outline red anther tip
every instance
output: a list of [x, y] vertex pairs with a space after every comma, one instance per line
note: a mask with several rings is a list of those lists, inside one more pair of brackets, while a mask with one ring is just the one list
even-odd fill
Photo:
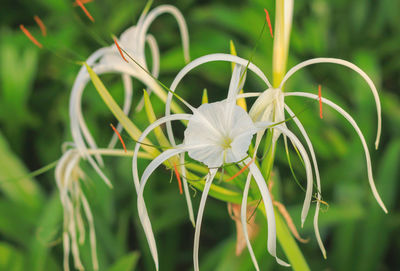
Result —
[[42, 35], [42, 36], [46, 36], [47, 34], [47, 32], [46, 27], [41, 19], [36, 15], [35, 14], [34, 19], [38, 25], [41, 31]]
[[85, 7], [82, 1], [80, 0], [76, 0], [76, 2], [75, 2], [83, 11], [89, 19], [93, 22], [94, 22], [94, 19], [89, 12]]
[[114, 39], [114, 43], [115, 43], [118, 50], [122, 58], [128, 63], [129, 63], [127, 59], [125, 58], [123, 53], [115, 37]]
[[173, 164], [174, 168], [175, 174], [177, 178], [179, 187], [180, 194], [183, 194], [182, 185], [182, 184], [179, 172], [175, 163]]
[[227, 180], [227, 182], [231, 181], [232, 180], [244, 172], [250, 165], [254, 160], [254, 157], [250, 162], [237, 172], [237, 173]]
[[125, 152], [126, 154], [127, 150], [125, 144], [120, 134], [117, 129], [112, 125], [114, 124], [110, 124], [110, 125], [113, 130], [117, 135], [122, 145]]
[[273, 34], [272, 27], [269, 14], [267, 10], [267, 9], [264, 8], [264, 10], [266, 14], [266, 18], [270, 32], [271, 37], [273, 38]]
[[322, 100], [321, 89], [321, 85], [318, 85], [318, 92], [319, 102], [320, 114], [320, 118], [323, 119], [322, 108]]
[[23, 32], [34, 44], [40, 48], [42, 48], [43, 47], [41, 43], [36, 40], [33, 36], [24, 26], [25, 25], [20, 24], [20, 28]]

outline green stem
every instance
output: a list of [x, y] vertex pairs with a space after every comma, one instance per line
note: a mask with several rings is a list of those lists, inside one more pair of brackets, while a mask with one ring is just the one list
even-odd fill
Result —
[[[284, 222], [279, 212], [275, 211], [275, 215], [276, 227], [277, 238], [293, 270], [304, 271], [308, 271], [310, 269], [301, 251], [287, 226]], [[258, 208], [266, 218], [266, 213], [265, 208], [263, 203], [261, 203]]]

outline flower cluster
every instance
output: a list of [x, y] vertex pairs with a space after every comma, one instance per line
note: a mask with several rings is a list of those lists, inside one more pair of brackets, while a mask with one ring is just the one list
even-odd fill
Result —
[[[173, 6], [160, 6], [148, 12], [143, 12], [136, 26], [127, 29], [113, 45], [98, 50], [89, 57], [77, 76], [71, 92], [70, 107], [71, 131], [73, 139], [73, 148], [66, 151], [60, 160], [56, 170], [56, 178], [64, 211], [64, 269], [69, 270], [68, 260], [71, 249], [76, 269], [83, 269], [79, 256], [78, 240], [83, 243], [85, 234], [81, 212], [82, 206], [90, 228], [93, 268], [98, 269], [93, 219], [88, 202], [81, 189], [79, 180], [85, 177], [79, 166], [80, 159], [86, 159], [110, 187], [111, 183], [101, 170], [103, 163], [101, 155], [111, 153], [117, 139], [115, 134], [106, 150], [99, 149], [84, 120], [81, 106], [82, 94], [88, 81], [92, 80], [96, 88], [104, 88], [98, 76], [105, 73], [121, 73], [124, 85], [125, 99], [121, 112], [126, 116], [131, 111], [132, 97], [132, 88], [131, 77], [139, 80], [165, 102], [165, 116], [155, 120], [135, 139], [136, 143], [132, 156], [132, 173], [137, 196], [137, 204], [139, 215], [157, 271], [159, 267], [158, 256], [156, 243], [144, 197], [144, 190], [152, 173], [162, 164], [179, 165], [179, 171], [183, 178], [184, 189], [188, 206], [190, 219], [195, 226], [193, 257], [195, 271], [199, 270], [198, 256], [202, 221], [208, 195], [215, 187], [214, 180], [218, 174], [218, 170], [228, 164], [235, 164], [244, 171], [248, 170], [243, 186], [240, 214], [244, 238], [255, 268], [260, 270], [252, 248], [247, 227], [247, 215], [250, 184], [254, 180], [263, 202], [260, 208], [265, 212], [267, 220], [267, 249], [280, 265], [286, 266], [290, 265], [277, 256], [276, 247], [277, 234], [274, 204], [267, 183], [269, 175], [261, 170], [258, 155], [261, 151], [261, 143], [267, 133], [272, 133], [270, 144], [271, 150], [275, 151], [278, 140], [282, 134], [286, 144], [287, 138], [295, 146], [304, 162], [307, 183], [301, 215], [301, 222], [303, 226], [308, 214], [313, 196], [313, 184], [315, 179], [317, 188], [316, 195], [317, 202], [314, 217], [314, 226], [316, 239], [325, 258], [326, 254], [318, 228], [318, 218], [321, 201], [321, 182], [315, 153], [311, 141], [298, 117], [285, 102], [287, 96], [297, 96], [320, 101], [341, 114], [352, 126], [360, 138], [365, 153], [369, 183], [374, 196], [383, 210], [387, 211], [377, 191], [374, 183], [370, 157], [365, 139], [355, 120], [338, 105], [327, 99], [311, 93], [299, 92], [282, 92], [285, 84], [295, 72], [307, 66], [322, 63], [330, 63], [344, 66], [358, 73], [370, 87], [376, 103], [378, 122], [377, 136], [375, 146], [378, 147], [381, 129], [381, 109], [377, 90], [371, 79], [360, 68], [345, 60], [330, 58], [316, 58], [305, 61], [291, 68], [283, 77], [277, 87], [273, 87], [263, 72], [249, 60], [230, 54], [213, 54], [202, 56], [187, 64], [176, 76], [169, 89], [157, 80], [159, 72], [159, 52], [156, 39], [146, 32], [153, 20], [162, 13], [171, 13], [177, 20], [181, 33], [185, 59], [189, 62], [189, 45], [187, 29], [182, 14]], [[194, 107], [178, 96], [175, 92], [182, 79], [198, 66], [216, 61], [232, 63], [234, 67], [228, 89], [226, 99]], [[207, 168], [207, 173], [200, 189], [202, 193], [196, 219], [195, 220], [189, 192], [187, 176], [193, 174], [185, 162], [187, 158]], [[152, 131], [158, 131], [158, 135], [162, 134], [164, 144], [162, 152], [152, 152], [151, 161], [143, 171], [138, 168], [138, 160], [143, 154], [140, 149], [148, 146], [147, 137]], [[248, 71], [253, 73], [265, 84], [261, 92], [242, 92]], [[186, 126], [183, 136], [183, 141], [179, 144], [171, 124], [172, 121], [182, 121]], [[248, 111], [237, 105], [238, 99], [246, 99], [252, 97], [258, 98]], [[295, 134], [285, 124], [293, 119], [306, 143], [306, 148]], [[288, 38], [291, 18], [290, 12], [283, 33], [277, 33], [275, 39]], [[146, 62], [145, 51], [146, 42], [149, 46], [152, 56], [151, 72]], [[176, 96], [190, 112], [186, 114], [171, 100]], [[167, 137], [163, 135], [160, 126], [166, 124]], [[117, 132], [126, 127], [122, 123], [117, 126]], [[140, 102], [138, 110], [144, 105]], [[119, 121], [117, 114], [113, 111]]]

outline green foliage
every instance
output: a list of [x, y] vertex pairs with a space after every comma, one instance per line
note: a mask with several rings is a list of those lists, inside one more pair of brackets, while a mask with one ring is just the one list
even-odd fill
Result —
[[[351, 60], [371, 75], [379, 90], [383, 113], [383, 133], [379, 151], [372, 151], [377, 122], [372, 97], [363, 81], [347, 70], [329, 65], [308, 68], [291, 78], [286, 87], [287, 91], [310, 91], [317, 94], [317, 85], [321, 84], [324, 97], [331, 98], [354, 115], [370, 147], [377, 187], [390, 213], [385, 215], [374, 200], [367, 183], [366, 167], [360, 142], [350, 126], [331, 110], [324, 107], [324, 120], [318, 118], [318, 105], [289, 97], [287, 101], [295, 112], [302, 112], [299, 117], [313, 142], [320, 168], [323, 200], [330, 204], [320, 215], [320, 230], [327, 248], [327, 260], [323, 259], [313, 235], [312, 218], [308, 218], [302, 230], [299, 226], [301, 205], [304, 194], [293, 179], [282, 143], [275, 152], [275, 176], [281, 180], [274, 197], [285, 204], [302, 236], [310, 238], [309, 243], [298, 245], [311, 270], [396, 270], [400, 264], [395, 255], [400, 249], [399, 173], [400, 101], [399, 97], [400, 59], [398, 48], [400, 41], [400, 25], [398, 19], [399, 1], [337, 1], [314, 0], [295, 2], [293, 33], [291, 39], [288, 67], [310, 57], [331, 56]], [[97, 21], [91, 26], [79, 9], [71, 8], [70, 1], [19, 1], [17, 9], [6, 4], [1, 10], [0, 49], [0, 270], [62, 270], [62, 211], [52, 171], [38, 177], [27, 176], [31, 172], [59, 158], [61, 142], [70, 140], [68, 112], [69, 93], [74, 79], [80, 67], [64, 60], [47, 51], [40, 51], [20, 32], [18, 25], [23, 22], [37, 38], [41, 35], [32, 18], [37, 13], [49, 28], [46, 42], [50, 47], [75, 61], [84, 61], [89, 54], [102, 46], [92, 35], [110, 44], [109, 33], [117, 35], [137, 20], [145, 2], [122, 0], [117, 3], [112, 1], [94, 1], [86, 5]], [[136, 197], [131, 174], [131, 160], [126, 158], [105, 159], [105, 171], [113, 182], [114, 189], [107, 188], [84, 160], [81, 164], [89, 178], [83, 185], [94, 214], [101, 270], [154, 270], [153, 264], [136, 211]], [[264, 21], [263, 7], [274, 10], [273, 1], [192, 1], [175, 1], [188, 21], [192, 59], [208, 53], [229, 52], [229, 41], [233, 39], [239, 56], [249, 58]], [[156, 237], [162, 270], [191, 270], [193, 229], [188, 217], [184, 197], [180, 196], [175, 178], [169, 183], [171, 171], [165, 167], [157, 170], [145, 191], [145, 196]], [[206, 207], [200, 250], [201, 270], [254, 270], [246, 249], [240, 257], [235, 256], [235, 227], [222, 202], [210, 199]], [[183, 81], [178, 90], [180, 96], [199, 106], [203, 89], [207, 89], [207, 100], [211, 102], [225, 96], [231, 70], [230, 65], [217, 63], [196, 69], [191, 78]], [[184, 64], [176, 23], [166, 15], [151, 26], [150, 30], [161, 46], [161, 81], [168, 85]], [[109, 124], [114, 118], [93, 87], [89, 85], [83, 98], [85, 119], [96, 140], [104, 147], [112, 134]], [[269, 77], [272, 73], [272, 40], [265, 34], [252, 59]], [[266, 237], [264, 231], [252, 242], [262, 270], [282, 270], [266, 252]], [[112, 96], [114, 106], [123, 104], [120, 77], [107, 75], [101, 78]], [[293, 170], [301, 183], [305, 183], [305, 174], [295, 152], [289, 148]], [[149, 124], [143, 109], [129, 117], [141, 130]], [[164, 115], [163, 102], [151, 95], [152, 111], [157, 118]], [[87, 240], [80, 248], [85, 266], [91, 271], [90, 248]], [[250, 75], [245, 91], [261, 91], [263, 86]], [[140, 100], [144, 86], [134, 81], [134, 107]], [[134, 144], [124, 130], [122, 136], [131, 150]], [[261, 227], [265, 227], [262, 215], [256, 214]], [[194, 198], [195, 211], [200, 198], [198, 191]], [[166, 1], [155, 1], [154, 5], [162, 4]], [[241, 198], [236, 192], [232, 197]], [[285, 255], [281, 249], [277, 255]], [[272, 22], [275, 15], [270, 11]]]

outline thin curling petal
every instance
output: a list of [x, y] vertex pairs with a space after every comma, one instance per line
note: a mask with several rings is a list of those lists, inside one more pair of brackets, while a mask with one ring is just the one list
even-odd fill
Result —
[[199, 248], [200, 236], [202, 221], [205, 206], [208, 195], [209, 190], [211, 186], [213, 180], [218, 169], [211, 169], [205, 183], [205, 186], [203, 190], [198, 212], [196, 223], [195, 231], [194, 244], [193, 254], [194, 268], [195, 271], [199, 271], [199, 260], [198, 256]]
[[182, 154], [180, 157], [180, 166], [181, 172], [183, 179], [183, 185], [185, 197], [189, 214], [189, 218], [193, 226], [195, 226], [194, 212], [193, 209], [191, 198], [190, 194], [187, 180], [186, 175], [186, 169], [184, 165], [185, 163], [184, 157]]
[[277, 129], [279, 130], [288, 137], [297, 148], [299, 151], [301, 155], [305, 165], [305, 167], [307, 178], [307, 184], [305, 200], [303, 206], [302, 210], [301, 219], [302, 226], [303, 228], [310, 206], [312, 197], [313, 179], [312, 169], [310, 161], [307, 153], [305, 149], [301, 143], [298, 139], [291, 131], [286, 128], [282, 126], [278, 126]]
[[[254, 178], [256, 182], [262, 197], [265, 207], [266, 214], [267, 218], [268, 232], [268, 236], [267, 247], [269, 252], [272, 256], [276, 258], [277, 263], [284, 266], [290, 266], [289, 264], [283, 261], [277, 257], [276, 252], [276, 227], [274, 210], [272, 201], [270, 196], [269, 191], [264, 178], [255, 163], [251, 163], [249, 167], [250, 171]], [[243, 163], [247, 163], [251, 160], [248, 157]]]
[[314, 218], [314, 229], [317, 241], [319, 245], [321, 251], [325, 259], [326, 259], [326, 250], [323, 244], [320, 234], [318, 224], [318, 217], [320, 208], [321, 194], [321, 184], [319, 171], [317, 162], [315, 154], [312, 143], [305, 129], [301, 122], [295, 115], [291, 109], [285, 104], [285, 108], [288, 113], [295, 123], [306, 141], [311, 157], [313, 163], [317, 186], [318, 191], [317, 192], [317, 200], [315, 213]]
[[341, 59], [331, 58], [315, 58], [300, 63], [295, 66], [288, 71], [280, 84], [281, 89], [285, 83], [294, 73], [303, 68], [310, 65], [322, 63], [331, 63], [340, 65], [345, 66], [353, 70], [359, 74], [366, 81], [370, 88], [374, 97], [376, 105], [377, 111], [377, 122], [378, 120], [377, 129], [377, 134], [375, 144], [375, 148], [377, 149], [379, 144], [381, 132], [381, 105], [379, 97], [378, 92], [373, 82], [367, 74], [357, 66], [350, 62]]
[[186, 151], [185, 149], [169, 149], [164, 152], [155, 158], [146, 168], [141, 178], [139, 191], [138, 192], [137, 203], [139, 218], [143, 227], [147, 241], [149, 245], [152, 256], [155, 264], [156, 270], [159, 270], [159, 266], [157, 249], [153, 231], [149, 217], [144, 200], [143, 192], [148, 179], [152, 173], [157, 167], [170, 158]]
[[258, 263], [251, 245], [247, 227], [247, 202], [250, 184], [252, 175], [249, 173], [246, 180], [245, 188], [244, 188], [242, 201], [241, 208], [241, 221], [243, 229], [244, 236], [249, 253], [251, 257], [251, 259], [256, 270], [258, 271], [260, 270], [258, 264]]
[[[307, 153], [305, 149], [297, 137], [289, 130], [285, 126], [281, 125], [276, 125], [278, 126], [273, 127], [282, 133], [282, 134], [286, 135], [297, 148], [301, 155], [304, 162], [307, 177], [307, 181], [306, 194], [302, 210], [301, 219], [302, 228], [309, 210], [312, 198], [313, 178], [312, 169], [310, 161]], [[265, 128], [270, 126], [270, 123], [256, 123], [256, 126], [260, 128]]]
[[[374, 196], [376, 200], [386, 214], [388, 212], [376, 188], [373, 178], [372, 168], [369, 151], [364, 137], [356, 122], [354, 120], [346, 111], [336, 104], [325, 98], [322, 98], [322, 102], [335, 110], [345, 118], [352, 126], [354, 128], [360, 139], [365, 153], [369, 183]], [[310, 93], [300, 92], [291, 92], [284, 95], [289, 96], [299, 96], [313, 99], [318, 100], [319, 98], [318, 96]]]
[[173, 6], [169, 5], [162, 5], [157, 7], [150, 11], [144, 19], [143, 23], [140, 27], [139, 38], [137, 39], [139, 51], [144, 51], [145, 41], [145, 36], [151, 24], [156, 18], [162, 14], [166, 13], [170, 13], [177, 20], [182, 39], [182, 44], [184, 53], [184, 57], [187, 64], [190, 60], [189, 45], [189, 35], [186, 23], [182, 14], [178, 9]]

